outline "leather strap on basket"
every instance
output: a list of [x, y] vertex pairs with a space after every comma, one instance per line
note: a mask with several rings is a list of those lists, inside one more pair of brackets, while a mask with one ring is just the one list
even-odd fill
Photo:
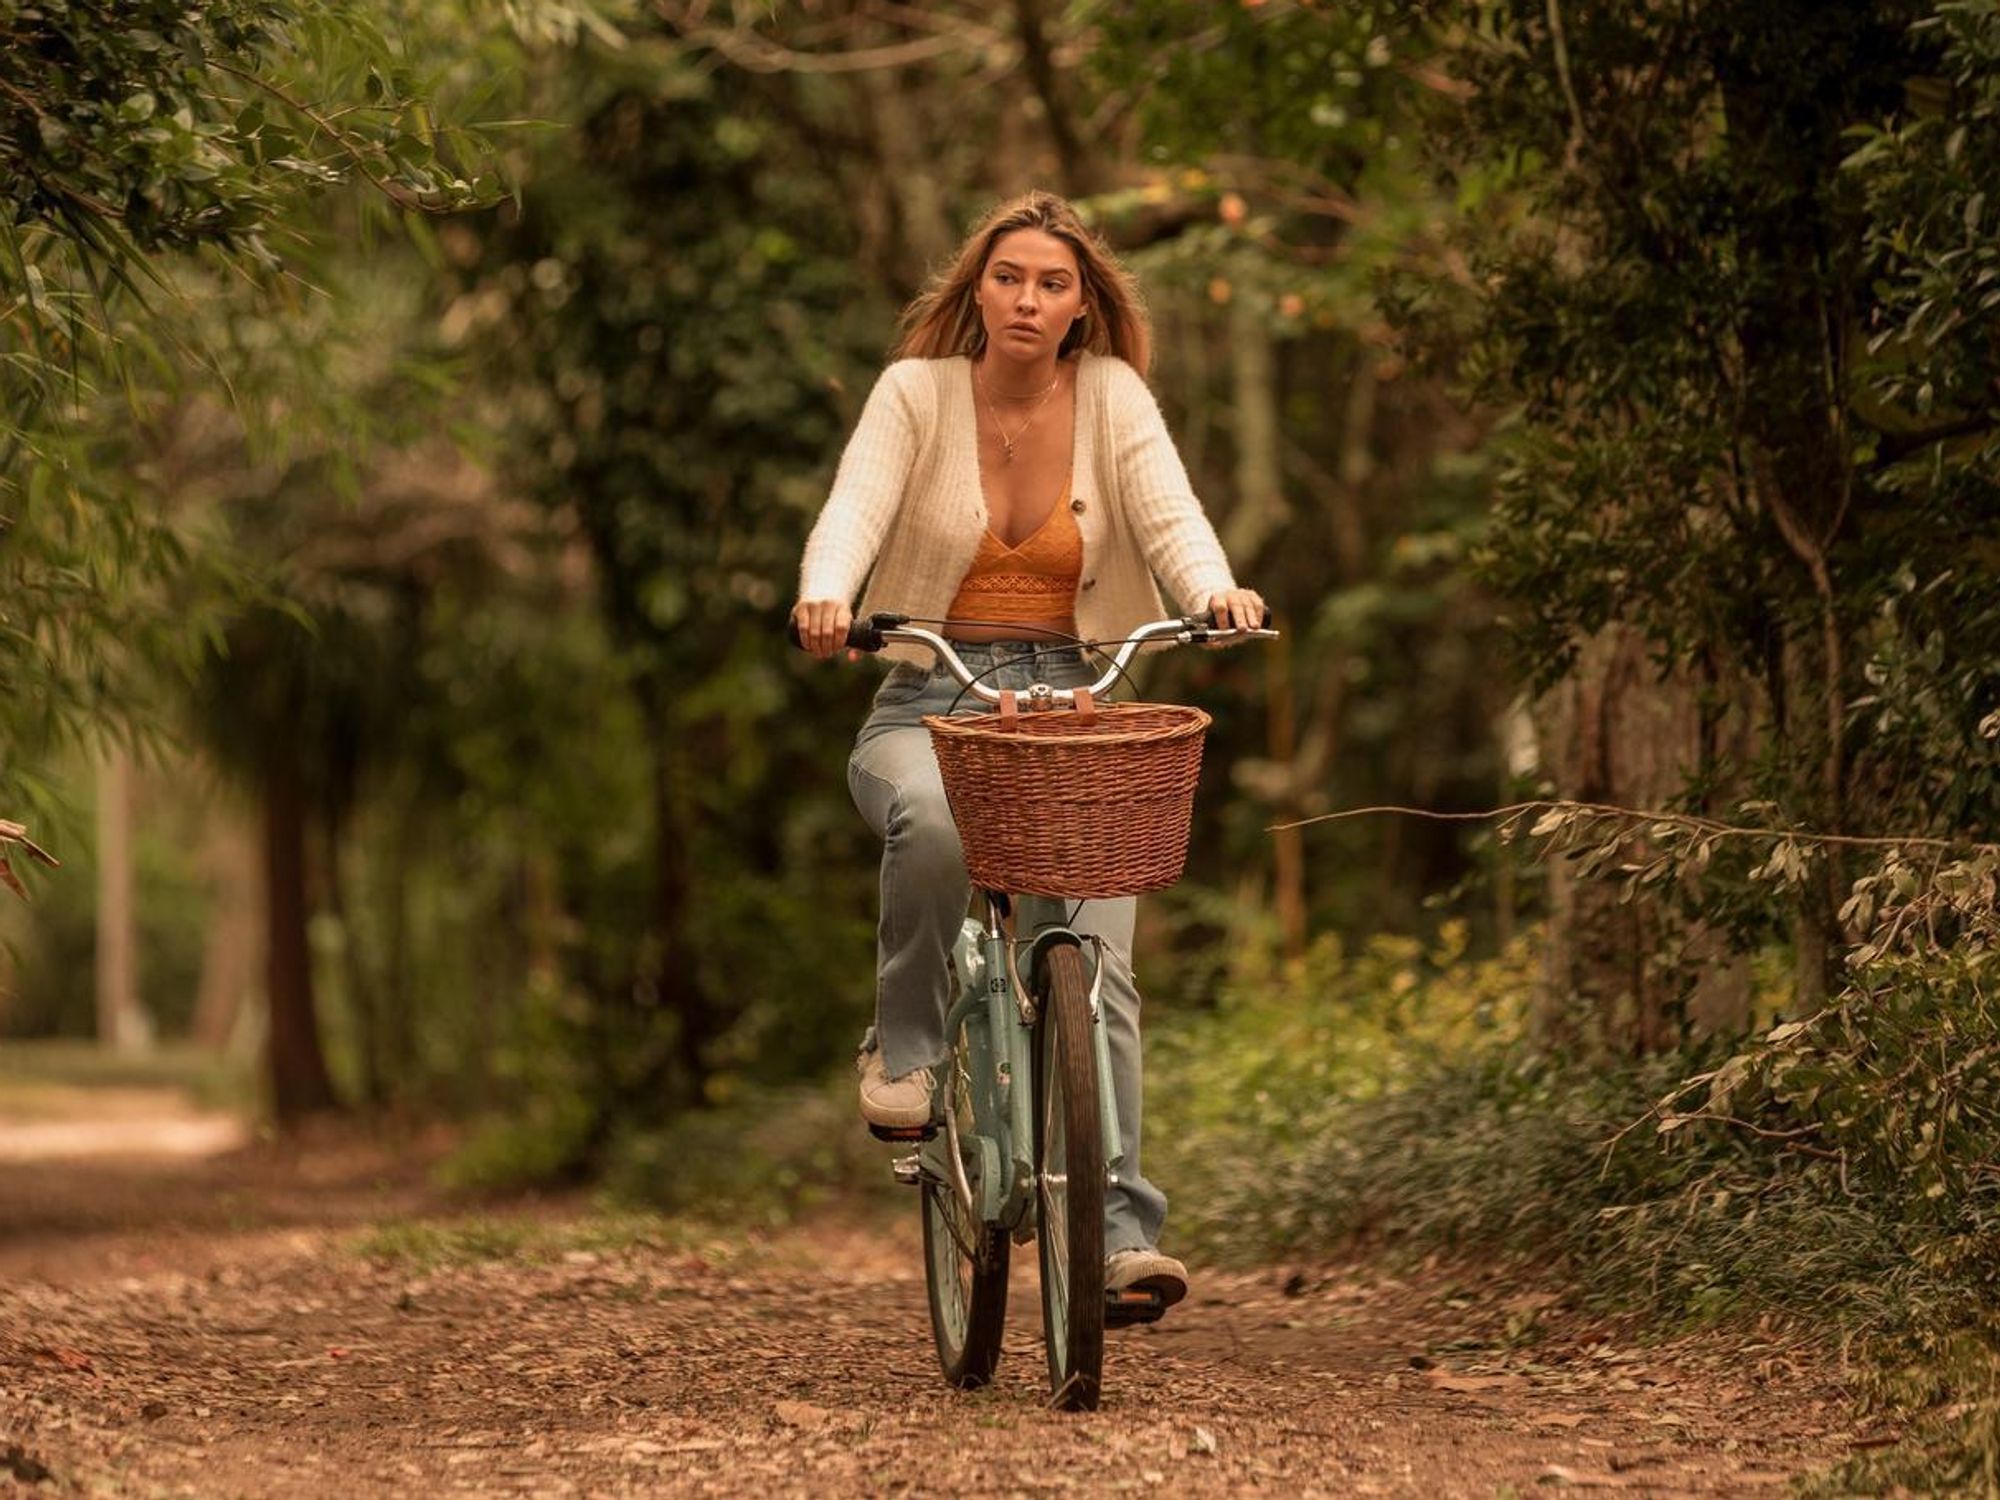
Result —
[[1088, 688], [1079, 687], [1073, 690], [1073, 700], [1079, 723], [1084, 726], [1094, 725], [1096, 721], [1096, 714], [1093, 695]]
[[1010, 732], [1019, 727], [1019, 712], [1017, 696], [1013, 690], [1003, 690], [999, 695], [999, 713], [1002, 730]]

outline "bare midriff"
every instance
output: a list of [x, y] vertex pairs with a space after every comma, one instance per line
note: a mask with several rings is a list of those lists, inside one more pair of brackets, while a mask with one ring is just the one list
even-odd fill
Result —
[[1072, 615], [1004, 626], [951, 624], [944, 633], [951, 639], [971, 643], [998, 641], [1046, 641], [1051, 644], [1067, 645], [1075, 643], [1077, 636], [1075, 620]]

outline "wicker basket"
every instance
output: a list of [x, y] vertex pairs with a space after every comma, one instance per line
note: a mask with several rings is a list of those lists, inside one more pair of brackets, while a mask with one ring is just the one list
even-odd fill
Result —
[[1180, 878], [1186, 857], [1194, 795], [1209, 714], [1181, 705], [1131, 703], [1010, 715], [925, 716], [973, 885], [981, 889], [1073, 899], [1127, 896], [1171, 886]]

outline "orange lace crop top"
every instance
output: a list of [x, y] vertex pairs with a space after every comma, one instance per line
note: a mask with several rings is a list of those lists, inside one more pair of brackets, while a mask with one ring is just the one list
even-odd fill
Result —
[[1013, 548], [1004, 544], [988, 524], [973, 560], [947, 613], [951, 619], [1001, 624], [1042, 622], [1068, 617], [1073, 611], [1082, 565], [1082, 539], [1070, 501], [1071, 481], [1066, 480], [1060, 497], [1048, 517], [1037, 530]]

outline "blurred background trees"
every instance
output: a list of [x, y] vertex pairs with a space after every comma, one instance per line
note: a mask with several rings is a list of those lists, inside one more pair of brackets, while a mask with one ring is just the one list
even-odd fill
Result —
[[[63, 385], [53, 344], [22, 418], [30, 482], [117, 485], [71, 513], [147, 538], [150, 562], [94, 537], [75, 545], [122, 568], [99, 638], [49, 623], [76, 666], [27, 702], [100, 694], [18, 766], [28, 796], [45, 765], [64, 791], [41, 802], [76, 842], [80, 771], [112, 736], [144, 745], [135, 817], [183, 821], [190, 850], [225, 809], [257, 839], [261, 1005], [231, 1002], [265, 1038], [271, 1104], [287, 1119], [346, 1100], [378, 1109], [513, 1103], [549, 1159], [586, 1167], [622, 1132], [754, 1086], [819, 1076], [865, 1018], [873, 852], [845, 800], [827, 731], [861, 711], [864, 673], [816, 671], [771, 644], [830, 464], [879, 364], [895, 310], [991, 198], [1039, 182], [1068, 187], [1144, 275], [1163, 333], [1158, 383], [1239, 563], [1298, 623], [1283, 655], [1167, 665], [1158, 688], [1211, 702], [1225, 724], [1197, 865], [1230, 873], [1159, 904], [1161, 987], [1198, 1001], [1223, 943], [1266, 923], [1295, 958], [1317, 933], [1424, 926], [1423, 903], [1495, 864], [1446, 829], [1390, 822], [1267, 838], [1263, 825], [1358, 800], [1478, 808], [1504, 790], [1492, 726], [1507, 709], [1480, 591], [1460, 566], [1483, 509], [1478, 419], [1408, 370], [1371, 290], [1435, 195], [1385, 125], [1393, 72], [1368, 24], [1232, 12], [1226, 46], [1182, 48], [1199, 7], [1105, 16], [1025, 3], [1005, 8], [805, 7], [770, 20], [720, 7], [483, 9], [415, 19], [389, 8], [180, 11], [169, 63], [141, 25], [22, 33], [47, 54], [75, 59], [73, 111], [94, 130], [63, 164], [105, 219], [79, 229], [47, 153], [54, 98], [24, 101], [13, 140], [43, 178], [42, 269], [15, 309], [23, 359], [53, 338], [104, 375]], [[18, 1030], [89, 1028], [50, 971], [58, 939], [32, 920], [10, 1014]], [[232, 951], [184, 930], [134, 980], [170, 1035], [191, 1024], [191, 999], [156, 992]], [[1482, 935], [1511, 931], [1522, 894], [1510, 868], [1502, 900], [1474, 903]], [[1333, 75], [1317, 105], [1274, 88], [1271, 65]], [[1253, 78], [1272, 106], [1245, 136], [1228, 100]], [[94, 924], [93, 901], [51, 891], [50, 922]], [[174, 125], [154, 140], [130, 100], [144, 87]], [[241, 924], [239, 893], [192, 923]], [[25, 295], [56, 278], [71, 286], [59, 310]], [[560, 1080], [507, 1085], [561, 1058]], [[137, 924], [163, 888], [139, 882]]]
[[[1991, 607], [1976, 552], [1992, 521], [1980, 137], [1992, 128], [1991, 17], [1980, 7], [1702, 8], [1685, 16], [1416, 5], [1046, 5], [481, 7], [442, 13], [273, 3], [100, 16], [39, 7], [10, 18], [10, 408], [17, 798], [54, 814], [61, 746], [157, 732], [253, 796], [263, 825], [265, 992], [304, 1109], [335, 1097], [307, 1038], [336, 1037], [348, 1093], [416, 1103], [428, 918], [411, 906], [454, 838], [478, 861], [496, 830], [454, 825], [468, 742], [482, 744], [481, 816], [515, 820], [519, 847], [473, 881], [528, 969], [581, 1005], [576, 1048], [607, 1101], [583, 1137], [710, 1100], [738, 1077], [810, 1074], [865, 1009], [865, 984], [802, 1010], [824, 952], [862, 953], [868, 858], [826, 764], [824, 727], [856, 712], [860, 686], [768, 650], [801, 535], [900, 305], [986, 201], [1036, 182], [1069, 189], [1144, 277], [1162, 333], [1157, 384], [1238, 566], [1282, 606], [1288, 640], [1266, 656], [1166, 664], [1156, 685], [1214, 705], [1222, 722], [1195, 868], [1231, 871], [1153, 904], [1166, 984], [1199, 995], [1219, 937], [1257, 929], [1296, 961], [1317, 934], [1425, 930], [1445, 902], [1488, 948], [1544, 913], [1540, 873], [1475, 829], [1395, 818], [1266, 831], [1344, 805], [1477, 811], [1528, 787], [1615, 805], [1718, 813], [1751, 799], [1775, 827], [1946, 832], [1991, 823], [1982, 648], [1941, 622]], [[1837, 983], [1846, 864], [1829, 857], [1780, 901], [1754, 885], [1737, 865], [1630, 900], [1555, 863], [1540, 1028], [1549, 1040], [1651, 1050], [1753, 1020], [1751, 958], [1788, 951], [1803, 1001]], [[580, 809], [550, 803], [575, 736], [534, 701], [492, 702], [481, 669], [558, 682], [619, 725], [617, 838], [576, 840]], [[516, 611], [546, 622], [559, 664], [461, 660], [466, 634]], [[482, 1077], [505, 1032], [467, 972], [439, 1016], [470, 1006], [486, 1043], [443, 1071]], [[540, 633], [492, 628], [494, 650], [534, 654]]]
[[[1507, 1177], [1488, 1153], [1532, 1116], [1549, 1151], [1591, 1152], [1565, 1131], [1696, 1077], [1713, 1107], [1661, 1116], [1673, 1165], [1517, 1199], [1626, 1209], [1748, 1172], [1738, 1205], [1881, 1171], [1877, 1222], [1988, 1232], [1937, 1146], [1991, 1161], [1985, 974], [1999, 781], [2000, 5], [1991, 0], [1655, 7], [1427, 0], [890, 5], [875, 0], [259, 4], [0, 7], [0, 300], [6, 801], [72, 864], [11, 913], [6, 1034], [152, 1033], [262, 1055], [266, 1102], [286, 1122], [344, 1104], [372, 1117], [477, 1119], [467, 1176], [608, 1176], [669, 1199], [840, 1068], [869, 1011], [875, 857], [839, 770], [873, 673], [818, 667], [780, 647], [801, 542], [905, 300], [991, 201], [1037, 184], [1066, 190], [1142, 276], [1160, 335], [1154, 385], [1239, 571], [1275, 603], [1280, 647], [1161, 660], [1145, 686], [1217, 715], [1189, 880], [1142, 907], [1142, 966], [1190, 1147], [1166, 1168], [1217, 1190], [1286, 1123], [1317, 1119], [1313, 1168], [1352, 1202], [1316, 1202], [1310, 1173], [1230, 1210], [1281, 1237], [1364, 1230], [1351, 1205], [1391, 1201], [1404, 1231], [1423, 1216], [1360, 1166], [1354, 1130], [1405, 1131], [1404, 1171], [1442, 1204]], [[1422, 1155], [1422, 1109], [1330, 1116], [1402, 1086], [1463, 1104], [1449, 1159]], [[1550, 797], [1583, 804], [1498, 822], [1488, 809]]]

